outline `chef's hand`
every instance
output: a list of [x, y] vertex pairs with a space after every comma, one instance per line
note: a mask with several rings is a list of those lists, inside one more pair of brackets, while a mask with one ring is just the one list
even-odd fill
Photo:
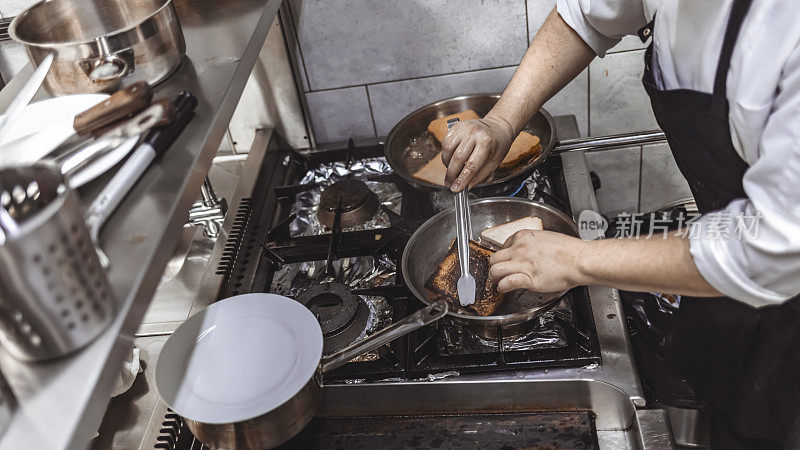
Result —
[[514, 137], [512, 126], [505, 120], [488, 115], [483, 119], [478, 119], [459, 121], [448, 131], [442, 142], [442, 159], [447, 169], [445, 180], [452, 192], [458, 192], [467, 187], [471, 188], [491, 176], [494, 171], [507, 154]]
[[585, 243], [580, 239], [555, 232], [522, 230], [516, 233], [506, 241], [505, 248], [495, 253], [490, 260], [490, 275], [493, 281], [498, 283], [498, 290], [503, 293], [518, 289], [526, 289], [538, 292], [556, 292], [569, 289], [580, 284], [578, 280], [578, 257]]

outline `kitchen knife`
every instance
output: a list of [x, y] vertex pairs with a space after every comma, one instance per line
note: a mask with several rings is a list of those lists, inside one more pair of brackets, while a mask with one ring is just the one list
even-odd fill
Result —
[[140, 111], [149, 105], [153, 96], [153, 91], [147, 82], [142, 81], [133, 84], [116, 92], [104, 101], [75, 116], [73, 126], [77, 135], [84, 136], [95, 130], [100, 129]]
[[[174, 104], [168, 99], [162, 99], [156, 101], [133, 117], [116, 124], [109, 129], [100, 137], [89, 141], [54, 157], [54, 161], [60, 166], [63, 174], [70, 176], [122, 145], [128, 146], [127, 140], [132, 139], [138, 140], [141, 135], [154, 128], [170, 124], [174, 118], [176, 113]], [[136, 142], [131, 142], [129, 148], [133, 146]]]
[[189, 92], [183, 92], [174, 100], [175, 110], [175, 117], [170, 125], [155, 128], [151, 130], [97, 197], [87, 209], [85, 216], [91, 239], [94, 243], [103, 266], [107, 267], [109, 262], [99, 245], [99, 233], [102, 226], [153, 161], [164, 154], [169, 148], [191, 119], [198, 102], [197, 98]]

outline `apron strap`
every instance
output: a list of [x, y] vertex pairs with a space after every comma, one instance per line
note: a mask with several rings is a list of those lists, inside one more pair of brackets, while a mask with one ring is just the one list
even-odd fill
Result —
[[727, 79], [733, 52], [743, 21], [752, 3], [752, 0], [734, 0], [726, 30], [716, 72], [713, 94], [712, 112], [717, 118], [727, 120], [728, 111], [728, 107], [726, 95]]

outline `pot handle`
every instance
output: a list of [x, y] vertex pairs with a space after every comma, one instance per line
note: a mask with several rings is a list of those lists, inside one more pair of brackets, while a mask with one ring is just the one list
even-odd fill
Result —
[[129, 48], [120, 51], [112, 52], [107, 37], [96, 38], [97, 49], [99, 54], [98, 57], [82, 61], [81, 65], [85, 73], [93, 83], [104, 83], [116, 80], [126, 76], [133, 72], [134, 66], [133, 50]]
[[110, 55], [96, 60], [92, 68], [88, 75], [90, 79], [93, 83], [100, 83], [110, 81], [124, 76], [128, 70], [128, 64], [124, 59], [117, 55]]
[[379, 347], [438, 320], [446, 315], [448, 311], [448, 303], [444, 300], [440, 300], [420, 310], [372, 335], [365, 338], [337, 352], [323, 358], [321, 362], [321, 373], [327, 373], [348, 362], [352, 359]]

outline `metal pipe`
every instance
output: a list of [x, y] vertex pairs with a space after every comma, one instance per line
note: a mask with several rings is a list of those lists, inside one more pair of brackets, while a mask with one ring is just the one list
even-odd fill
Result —
[[667, 141], [665, 135], [661, 130], [653, 130], [651, 131], [639, 132], [607, 136], [603, 136], [571, 139], [560, 141], [554, 149], [554, 151], [562, 152], [581, 151], [589, 152], [606, 150], [621, 147], [642, 145]]

